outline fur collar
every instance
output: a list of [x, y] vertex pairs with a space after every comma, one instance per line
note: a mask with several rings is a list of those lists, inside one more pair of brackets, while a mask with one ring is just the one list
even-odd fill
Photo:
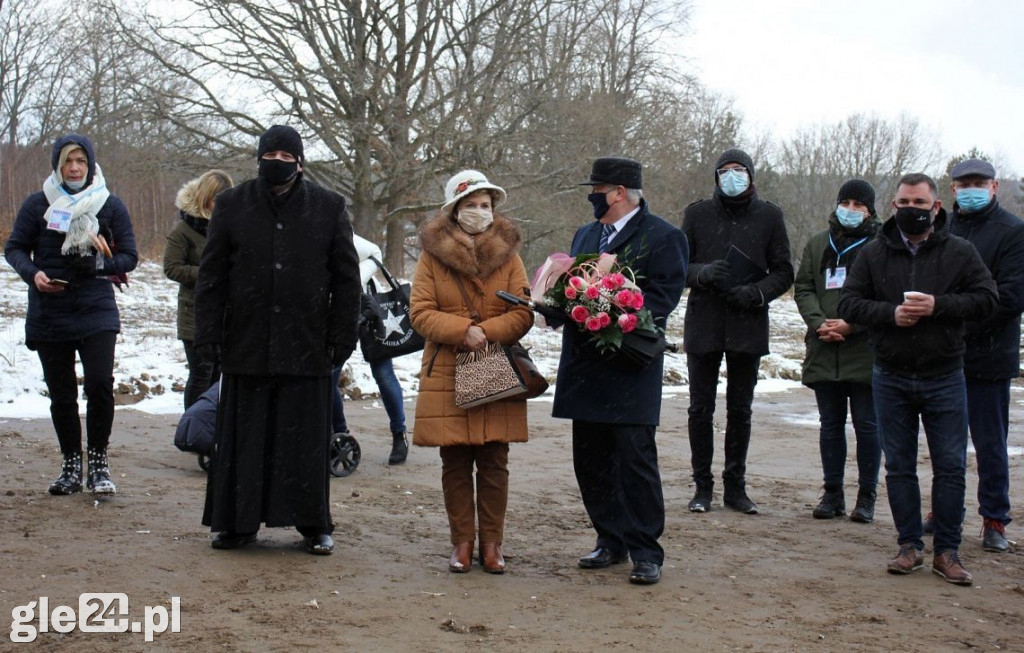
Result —
[[199, 177], [188, 182], [181, 187], [177, 194], [175, 202], [176, 207], [187, 214], [204, 219], [209, 219], [203, 207], [199, 207], [196, 195], [199, 185]]
[[516, 255], [522, 244], [522, 239], [518, 226], [513, 222], [495, 211], [491, 227], [475, 237], [466, 233], [445, 213], [438, 213], [420, 228], [420, 240], [422, 248], [466, 277], [485, 279]]

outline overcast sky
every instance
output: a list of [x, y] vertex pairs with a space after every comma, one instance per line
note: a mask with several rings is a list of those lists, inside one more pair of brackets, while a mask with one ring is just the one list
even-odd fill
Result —
[[771, 130], [776, 137], [785, 137], [797, 126], [838, 121], [853, 113], [871, 113], [891, 120], [906, 111], [937, 136], [945, 157], [964, 152], [975, 145], [1009, 170], [998, 170], [1001, 177], [1012, 171], [1024, 176], [1024, 2], [1015, 0], [864, 0], [857, 2], [801, 0], [692, 0], [693, 11], [682, 49], [704, 85], [733, 98], [748, 127]]

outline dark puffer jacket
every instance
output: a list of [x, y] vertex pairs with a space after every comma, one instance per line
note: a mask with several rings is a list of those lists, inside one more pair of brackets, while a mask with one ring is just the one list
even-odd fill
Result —
[[964, 372], [967, 377], [982, 380], [998, 380], [1014, 378], [1020, 375], [1021, 314], [1024, 310], [1024, 221], [1001, 207], [995, 198], [979, 212], [963, 213], [955, 204], [949, 224], [950, 233], [968, 240], [976, 247], [998, 286], [999, 302], [997, 310], [983, 321], [968, 321], [966, 328], [966, 350], [964, 362]]
[[[963, 367], [965, 320], [983, 320], [994, 311], [998, 302], [996, 286], [975, 247], [961, 238], [951, 235], [945, 230], [946, 214], [941, 208], [935, 220], [935, 229], [915, 255], [911, 255], [892, 217], [883, 226], [881, 236], [866, 244], [848, 274], [839, 299], [839, 316], [846, 321], [871, 327], [876, 364], [889, 373], [912, 378], [931, 378], [950, 373]], [[894, 318], [896, 307], [904, 301], [904, 291], [919, 291], [935, 296], [934, 314], [909, 327], [896, 326]]]
[[[68, 263], [78, 255], [66, 256], [60, 252], [65, 238], [63, 233], [47, 229], [44, 217], [50, 203], [42, 191], [28, 196], [19, 210], [10, 236], [5, 246], [5, 258], [28, 285], [28, 308], [26, 322], [26, 344], [31, 349], [35, 348], [34, 343], [78, 340], [105, 331], [120, 332], [119, 313], [111, 281], [104, 277], [122, 275], [134, 270], [138, 261], [134, 235], [127, 209], [116, 196], [110, 195], [96, 216], [101, 224], [109, 227], [116, 250], [112, 258], [103, 258], [103, 267], [93, 276], [69, 280]], [[53, 166], [56, 165], [60, 150], [69, 143], [76, 143], [86, 151], [89, 165], [87, 184], [93, 180], [95, 172], [95, 156], [91, 143], [83, 137], [69, 135], [58, 140], [54, 146]], [[48, 277], [72, 281], [63, 292], [41, 294], [35, 287], [34, 278], [41, 269]]]

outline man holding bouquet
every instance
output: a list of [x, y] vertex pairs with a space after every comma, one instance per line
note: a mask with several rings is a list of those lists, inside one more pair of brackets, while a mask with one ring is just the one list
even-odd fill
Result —
[[[581, 569], [600, 569], [632, 558], [633, 566], [629, 581], [640, 584], [658, 583], [665, 554], [658, 541], [664, 527], [664, 504], [654, 435], [660, 418], [663, 355], [660, 351], [643, 368], [619, 353], [617, 346], [598, 347], [600, 320], [581, 321], [574, 316], [565, 325], [552, 416], [573, 420], [573, 463], [583, 501], [597, 534], [595, 550], [579, 559]], [[614, 253], [617, 269], [634, 281], [655, 328], [664, 329], [667, 317], [677, 305], [685, 284], [688, 255], [687, 240], [681, 231], [651, 212], [642, 196], [642, 164], [629, 159], [608, 157], [595, 160], [589, 180], [580, 184], [593, 187], [589, 197], [595, 221], [578, 229], [573, 239], [570, 255]], [[610, 328], [631, 331], [637, 321], [624, 319]]]

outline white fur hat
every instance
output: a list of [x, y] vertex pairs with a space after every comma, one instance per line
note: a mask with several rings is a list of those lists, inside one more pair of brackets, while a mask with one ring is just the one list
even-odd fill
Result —
[[449, 179], [445, 187], [445, 203], [441, 210], [450, 214], [453, 207], [464, 197], [481, 190], [490, 190], [493, 194], [495, 207], [504, 201], [507, 195], [504, 189], [490, 183], [484, 174], [475, 170], [464, 170], [456, 174]]

